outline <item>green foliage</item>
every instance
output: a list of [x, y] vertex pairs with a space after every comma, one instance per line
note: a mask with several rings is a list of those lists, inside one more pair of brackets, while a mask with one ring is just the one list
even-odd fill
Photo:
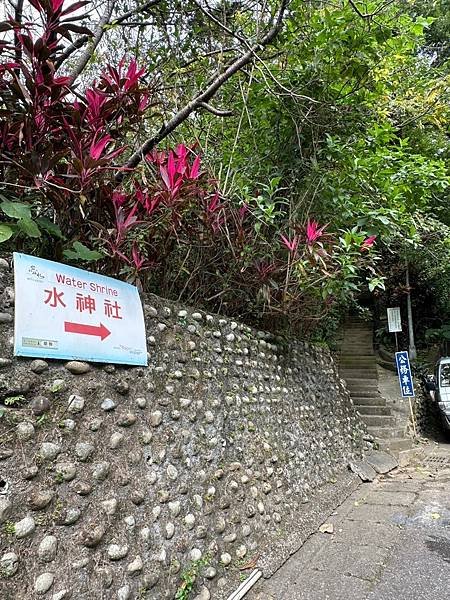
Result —
[[207, 554], [197, 561], [193, 561], [187, 569], [182, 572], [181, 579], [181, 583], [178, 588], [175, 595], [175, 600], [189, 600], [194, 589], [195, 583], [202, 568], [208, 564], [212, 558]]
[[99, 260], [104, 257], [104, 254], [95, 250], [91, 250], [79, 241], [75, 241], [72, 245], [72, 248], [64, 250], [63, 255], [67, 258], [74, 261], [83, 261], [90, 262]]
[[431, 329], [427, 329], [425, 333], [425, 337], [426, 341], [431, 342], [438, 342], [445, 341], [450, 342], [450, 325], [446, 324], [439, 328]]
[[[176, 152], [156, 152], [119, 185], [121, 173], [112, 159], [153, 133], [154, 112], [143, 116], [136, 108], [144, 98], [167, 118], [205, 86], [212, 72], [221, 72], [228, 61], [225, 30], [212, 21], [205, 28], [204, 15], [191, 6], [188, 13], [169, 2], [156, 7], [152, 40], [141, 31], [132, 50], [147, 67], [146, 82], [154, 76], [171, 85], [135, 89], [123, 114], [123, 90], [117, 95], [103, 81], [99, 96], [91, 86], [91, 98], [80, 95], [79, 109], [73, 110], [71, 95], [55, 93], [49, 132], [60, 117], [64, 139], [47, 134], [38, 140], [44, 150], [20, 157], [22, 193], [0, 199], [0, 241], [7, 250], [18, 247], [43, 254], [48, 247], [68, 259], [83, 263], [98, 261], [98, 269], [164, 295], [273, 327], [286, 324], [320, 340], [331, 337], [343, 312], [368, 290], [376, 297], [404, 298], [400, 271], [409, 260], [414, 287], [430, 290], [432, 319], [421, 328], [437, 330], [450, 318], [450, 208], [449, 141], [447, 129], [450, 116], [447, 0], [381, 3], [370, 0], [356, 5], [339, 0], [331, 4], [291, 1], [282, 34], [270, 58], [261, 57], [224, 85], [212, 102], [231, 110], [232, 116], [220, 120], [207, 111], [196, 111], [177, 131], [177, 141], [186, 138], [183, 166], [168, 175]], [[259, 25], [254, 11], [226, 5], [226, 24], [254, 40]], [[99, 106], [104, 148], [87, 118], [94, 96], [110, 98]], [[324, 236], [310, 243], [305, 237], [306, 225], [314, 219], [326, 230]], [[113, 20], [105, 29], [113, 42], [105, 52], [116, 53], [121, 30]], [[186, 176], [199, 149], [203, 150], [201, 175]], [[44, 171], [53, 182], [53, 171], [61, 174], [55, 185], [34, 187]], [[99, 68], [100, 52], [90, 60], [92, 75]], [[20, 150], [18, 131], [35, 131], [17, 126], [13, 130]], [[374, 248], [363, 245], [375, 235]]]
[[25, 401], [25, 397], [23, 395], [19, 395], [17, 396], [10, 396], [5, 398], [3, 402], [4, 402], [5, 406], [16, 406], [21, 404]]
[[30, 206], [21, 202], [7, 200], [4, 196], [0, 196], [3, 200], [0, 204], [0, 210], [5, 215], [14, 220], [5, 224], [1, 224], [0, 235], [0, 242], [6, 241], [15, 234], [20, 237], [26, 237], [37, 238], [41, 237], [41, 232], [35, 220], [33, 220]]
[[[432, 287], [441, 319], [450, 318], [450, 281], [448, 274], [449, 255], [444, 243], [437, 243], [437, 230], [445, 231], [445, 224], [450, 224], [449, 184], [450, 145], [445, 131], [450, 115], [448, 65], [443, 61], [434, 64], [424, 46], [447, 18], [442, 7], [448, 0], [429, 6], [425, 3], [405, 6], [399, 2], [383, 7], [372, 1], [359, 6], [366, 13], [377, 11], [376, 19], [362, 19], [349, 3], [339, 2], [329, 6], [307, 4], [294, 0], [276, 58], [259, 66], [228, 87], [225, 105], [233, 107], [235, 118], [216, 126], [208, 115], [208, 147], [220, 166], [218, 176], [237, 203], [243, 196], [250, 205], [260, 206], [252, 199], [261, 195], [256, 181], [267, 181], [276, 176], [284, 197], [276, 212], [275, 221], [280, 226], [311, 215], [330, 224], [330, 229], [347, 233], [339, 235], [342, 248], [348, 248], [354, 227], [359, 235], [377, 235], [377, 248], [391, 259], [376, 262], [376, 271], [356, 269], [353, 259], [340, 252], [335, 253], [339, 276], [326, 278], [319, 288], [323, 297], [334, 297], [343, 308], [367, 285], [377, 298], [385, 290], [389, 296], [396, 278], [390, 270], [394, 263], [404, 264], [406, 256], [417, 269], [412, 276]], [[434, 219], [434, 235], [427, 235], [422, 228], [423, 219]], [[314, 274], [307, 272], [303, 285], [314, 281]]]
[[8, 520], [4, 522], [3, 527], [4, 534], [7, 536], [11, 536], [11, 537], [15, 535], [15, 526], [14, 522]]

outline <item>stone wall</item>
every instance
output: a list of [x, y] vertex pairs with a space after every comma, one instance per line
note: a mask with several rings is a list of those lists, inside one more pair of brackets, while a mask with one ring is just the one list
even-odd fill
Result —
[[[225, 599], [244, 575], [276, 545], [279, 563], [284, 560], [282, 543], [295, 529], [317, 492], [332, 487], [347, 468], [348, 460], [360, 454], [364, 431], [327, 350], [293, 341], [289, 343], [230, 320], [180, 307], [152, 296], [144, 299], [150, 367], [137, 368], [12, 358], [14, 296], [10, 271], [4, 260], [0, 266], [0, 410], [4, 411], [0, 423], [0, 597], [4, 600], [31, 598], [74, 599], [170, 599], [185, 586], [182, 598]], [[192, 594], [187, 593], [191, 576], [197, 576]]]

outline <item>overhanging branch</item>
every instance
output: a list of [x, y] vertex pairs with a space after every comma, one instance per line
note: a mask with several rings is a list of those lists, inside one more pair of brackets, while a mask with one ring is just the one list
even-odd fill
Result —
[[363, 13], [358, 7], [355, 1], [353, 0], [349, 0], [349, 3], [352, 8], [361, 18], [366, 19], [370, 19], [375, 16], [381, 12], [387, 7], [395, 1], [393, 0], [388, 0], [384, 3], [379, 6], [376, 10], [371, 13]]
[[216, 116], [223, 117], [232, 116], [233, 112], [230, 110], [218, 109], [205, 102], [203, 102], [199, 104], [199, 108], [202, 108], [206, 110], [212, 114]]
[[[150, 138], [130, 157], [125, 166], [128, 170], [136, 167], [143, 158], [149, 152], [161, 141], [165, 138], [190, 116], [194, 111], [200, 108], [202, 104], [207, 103], [224, 83], [229, 80], [232, 76], [253, 60], [255, 52], [268, 45], [275, 39], [281, 28], [283, 19], [289, 0], [282, 0], [280, 8], [275, 24], [259, 42], [253, 45], [243, 54], [238, 58], [231, 62], [226, 69], [211, 82], [208, 85], [205, 90], [200, 93], [181, 109], [163, 126], [157, 134]], [[125, 177], [125, 170], [118, 173], [117, 178], [119, 182]]]
[[[135, 8], [124, 13], [115, 19], [111, 20], [112, 10], [109, 19], [104, 22], [103, 17], [97, 26], [92, 39], [95, 40], [97, 33], [101, 33], [99, 39], [94, 48], [97, 46], [101, 38], [105, 32], [105, 27], [109, 25], [115, 26], [121, 24], [129, 18], [134, 15], [146, 12], [147, 10], [161, 2], [161, 0], [150, 0], [141, 6]], [[82, 35], [64, 50], [55, 63], [57, 70], [62, 64], [68, 58], [77, 50], [84, 46], [92, 37], [88, 35]], [[92, 54], [93, 50], [91, 50], [89, 55], [88, 60]], [[142, 25], [142, 23], [137, 23], [132, 25]], [[108, 13], [105, 10], [104, 16]], [[83, 70], [85, 65], [80, 69]], [[88, 48], [85, 52], [89, 52]]]
[[107, 0], [105, 11], [99, 21], [93, 35], [87, 48], [83, 51], [70, 75], [70, 85], [74, 83], [74, 82], [82, 72], [92, 56], [101, 40], [104, 34], [106, 25], [110, 22], [116, 1], [117, 0]]

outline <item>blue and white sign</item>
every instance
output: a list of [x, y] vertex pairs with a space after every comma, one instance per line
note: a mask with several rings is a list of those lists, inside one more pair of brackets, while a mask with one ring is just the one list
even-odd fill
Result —
[[137, 288], [127, 283], [66, 265], [14, 252], [15, 296], [15, 338], [14, 352], [16, 356], [37, 357], [72, 360], [76, 359], [98, 362], [138, 365], [147, 365], [146, 337], [142, 306]]
[[414, 397], [414, 389], [412, 375], [410, 365], [408, 351], [402, 351], [400, 352], [396, 352], [395, 354], [397, 369], [402, 397]]

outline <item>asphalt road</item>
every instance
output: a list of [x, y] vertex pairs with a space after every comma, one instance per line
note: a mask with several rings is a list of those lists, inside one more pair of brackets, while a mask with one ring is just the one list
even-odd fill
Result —
[[450, 442], [429, 445], [420, 462], [403, 469], [399, 469], [369, 484], [364, 484], [337, 509], [325, 523], [333, 526], [333, 533], [315, 533], [269, 580], [263, 580], [246, 596], [247, 600], [450, 600]]

